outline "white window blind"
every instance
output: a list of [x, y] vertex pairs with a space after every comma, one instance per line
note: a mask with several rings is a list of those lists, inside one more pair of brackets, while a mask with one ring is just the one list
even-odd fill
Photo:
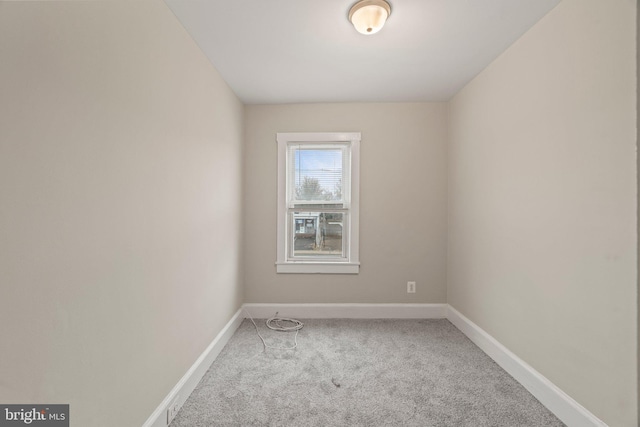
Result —
[[290, 143], [287, 152], [288, 165], [287, 169], [288, 197], [289, 207], [308, 205], [333, 205], [337, 207], [348, 207], [350, 196], [350, 152], [348, 144], [337, 144], [327, 143], [323, 145], [312, 144]]

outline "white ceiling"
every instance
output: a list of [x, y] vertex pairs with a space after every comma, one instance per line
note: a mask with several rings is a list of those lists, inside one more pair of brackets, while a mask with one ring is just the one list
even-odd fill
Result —
[[450, 98], [555, 6], [561, 0], [391, 0], [392, 12], [386, 25], [378, 34], [367, 36], [357, 33], [346, 17], [354, 0], [164, 0], [240, 99], [247, 104], [279, 103], [371, 101], [442, 101]]

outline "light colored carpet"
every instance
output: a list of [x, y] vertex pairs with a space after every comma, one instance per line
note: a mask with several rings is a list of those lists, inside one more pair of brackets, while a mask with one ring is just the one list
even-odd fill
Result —
[[[225, 426], [482, 426], [563, 426], [560, 421], [447, 320], [333, 320], [303, 320], [305, 325], [298, 335], [298, 347], [294, 350], [264, 350], [251, 321], [245, 320], [185, 404], [170, 427]], [[293, 344], [293, 334], [267, 330], [263, 320], [255, 322], [269, 344], [286, 346]]]

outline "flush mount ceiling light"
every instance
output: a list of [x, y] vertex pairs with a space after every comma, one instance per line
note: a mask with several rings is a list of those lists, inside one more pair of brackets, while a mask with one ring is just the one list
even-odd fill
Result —
[[354, 26], [356, 30], [362, 34], [368, 35], [377, 33], [384, 25], [391, 12], [391, 6], [384, 0], [360, 0], [352, 6], [349, 12], [349, 20]]

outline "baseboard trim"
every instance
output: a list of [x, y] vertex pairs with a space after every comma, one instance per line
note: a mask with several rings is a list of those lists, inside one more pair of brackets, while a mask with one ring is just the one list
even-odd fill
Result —
[[240, 308], [189, 369], [173, 388], [147, 420], [142, 427], [167, 427], [167, 409], [179, 395], [179, 406], [181, 407], [193, 391], [213, 362], [233, 335], [245, 318], [242, 308]]
[[485, 331], [455, 309], [449, 305], [447, 312], [447, 319], [461, 331], [500, 366], [521, 384], [535, 397], [569, 427], [607, 427], [607, 425], [520, 358], [513, 353]]
[[356, 303], [343, 303], [333, 304], [329, 303], [309, 304], [269, 304], [247, 303], [242, 306], [245, 314], [254, 318], [268, 318], [274, 316], [277, 311], [281, 317], [308, 319], [333, 319], [340, 318], [363, 319], [389, 318], [404, 319], [445, 319], [447, 312], [447, 304], [378, 304]]

